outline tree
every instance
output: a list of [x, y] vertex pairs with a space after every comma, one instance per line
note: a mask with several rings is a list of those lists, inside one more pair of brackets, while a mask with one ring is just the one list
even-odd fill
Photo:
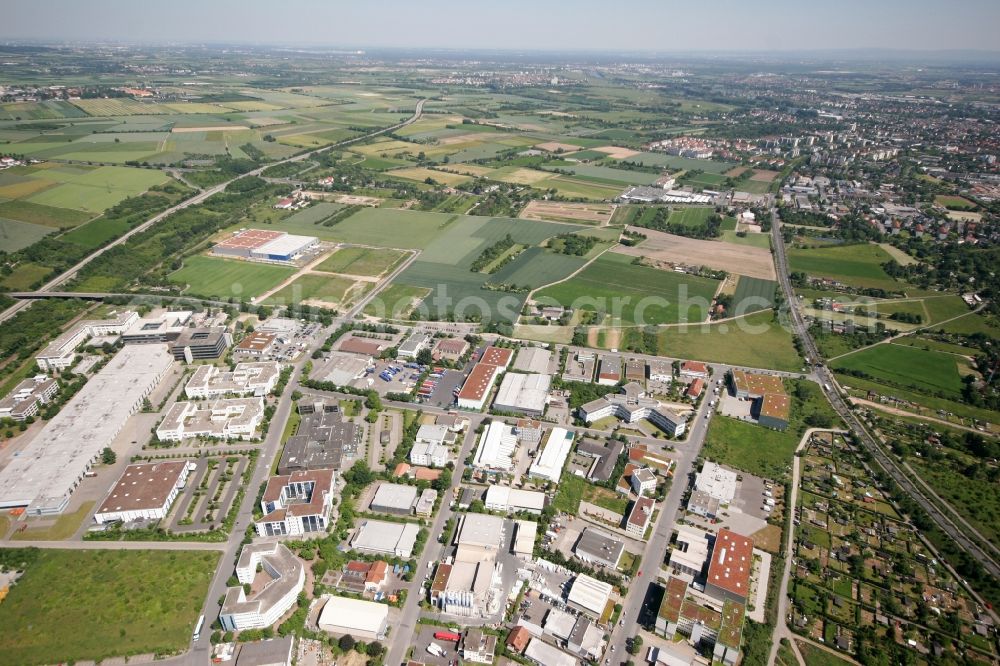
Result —
[[367, 652], [368, 656], [378, 658], [385, 650], [384, 646], [378, 642], [374, 642], [367, 645]]
[[101, 454], [101, 462], [106, 465], [112, 465], [116, 463], [117, 457], [116, 453], [109, 447], [105, 447]]
[[347, 634], [341, 636], [338, 642], [338, 646], [345, 652], [349, 651], [353, 649], [355, 645], [355, 641], [353, 637]]

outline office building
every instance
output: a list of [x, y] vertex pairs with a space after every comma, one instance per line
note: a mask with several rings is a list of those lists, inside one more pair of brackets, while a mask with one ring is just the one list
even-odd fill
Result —
[[15, 388], [0, 401], [0, 419], [9, 418], [15, 421], [22, 421], [38, 415], [41, 405], [48, 404], [58, 391], [58, 383], [55, 379], [39, 375], [19, 382]]
[[[236, 575], [241, 585], [228, 588], [219, 615], [221, 625], [225, 631], [241, 631], [269, 627], [273, 625], [292, 608], [304, 586], [305, 572], [303, 563], [283, 544], [274, 541], [244, 545], [236, 566]], [[248, 596], [243, 585], [251, 585], [251, 591]]]
[[209, 365], [199, 366], [185, 387], [186, 396], [193, 398], [202, 398], [221, 397], [228, 394], [239, 395], [265, 396], [273, 390], [280, 376], [280, 365], [276, 362], [243, 362], [237, 364], [232, 372], [222, 371], [217, 366]]
[[334, 470], [308, 470], [270, 477], [261, 500], [261, 507], [264, 515], [255, 525], [258, 536], [290, 536], [325, 532], [328, 528], [332, 504], [335, 475]]
[[196, 360], [208, 360], [217, 359], [225, 355], [226, 350], [232, 345], [232, 336], [225, 327], [212, 327], [210, 328], [186, 328], [181, 331], [176, 339], [170, 345], [171, 352], [175, 360], [190, 363]]
[[488, 510], [509, 513], [527, 512], [536, 515], [540, 515], [545, 505], [545, 494], [541, 492], [524, 490], [498, 485], [490, 485], [487, 489], [485, 497], [485, 505]]
[[723, 505], [729, 505], [735, 496], [737, 481], [737, 472], [726, 469], [711, 461], [706, 461], [695, 479], [695, 489], [706, 493], [717, 500]]
[[157, 427], [156, 434], [160, 441], [178, 441], [191, 438], [205, 438], [227, 440], [246, 440], [254, 437], [263, 419], [264, 413], [264, 403], [262, 398], [220, 398], [203, 402], [183, 401], [173, 404]]
[[301, 418], [296, 434], [290, 437], [285, 445], [278, 466], [278, 473], [284, 475], [297, 471], [324, 469], [340, 470], [345, 456], [353, 456], [357, 453], [362, 435], [362, 429], [356, 424], [344, 419], [337, 404], [299, 400], [298, 409]]
[[655, 399], [647, 396], [644, 388], [636, 382], [631, 382], [622, 387], [621, 393], [607, 395], [582, 405], [578, 411], [580, 418], [589, 424], [612, 415], [626, 423], [634, 423], [643, 419], [647, 419], [670, 436], [679, 437], [686, 431], [686, 422], [678, 415]]
[[80, 321], [51, 341], [35, 358], [40, 370], [44, 372], [67, 369], [72, 366], [75, 361], [78, 349], [85, 341], [91, 338], [110, 336], [120, 336], [134, 324], [139, 318], [138, 312], [126, 311], [106, 319]]

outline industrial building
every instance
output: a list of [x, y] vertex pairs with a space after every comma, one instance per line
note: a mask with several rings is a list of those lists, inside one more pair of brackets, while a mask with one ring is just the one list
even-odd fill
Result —
[[40, 405], [46, 404], [55, 396], [59, 387], [57, 381], [44, 375], [40, 375], [20, 381], [15, 388], [0, 401], [0, 419], [7, 418], [17, 421], [23, 421], [38, 414]]
[[318, 626], [321, 630], [335, 634], [347, 634], [356, 638], [370, 641], [385, 638], [388, 626], [389, 605], [337, 596], [330, 596], [318, 618]]
[[465, 354], [469, 348], [469, 343], [461, 338], [440, 338], [432, 350], [432, 358], [436, 361], [443, 359], [458, 362]]
[[524, 347], [520, 349], [514, 362], [513, 369], [522, 372], [536, 374], [548, 374], [552, 356], [552, 352], [539, 347]]
[[280, 365], [276, 362], [243, 362], [237, 364], [232, 372], [222, 371], [219, 367], [211, 365], [200, 365], [185, 386], [185, 394], [191, 398], [207, 398], [224, 396], [228, 394], [262, 396], [266, 395], [274, 389], [280, 376]]
[[706, 461], [701, 470], [695, 477], [695, 489], [706, 493], [717, 500], [723, 505], [729, 505], [735, 496], [737, 481], [737, 472], [726, 469], [711, 461]]
[[582, 532], [574, 547], [574, 554], [585, 563], [601, 565], [613, 570], [617, 568], [626, 546], [622, 540], [603, 530], [592, 526], [587, 526]]
[[591, 439], [584, 439], [578, 443], [576, 452], [580, 455], [594, 460], [586, 474], [587, 479], [594, 482], [605, 482], [609, 481], [624, 450], [624, 443], [617, 439], [609, 439], [602, 442]]
[[568, 605], [579, 611], [598, 619], [602, 616], [611, 596], [613, 588], [610, 584], [597, 580], [584, 574], [578, 574], [571, 585], [567, 600]]
[[378, 487], [373, 498], [368, 507], [370, 511], [405, 516], [411, 515], [417, 500], [417, 487], [408, 485], [383, 482]]
[[790, 415], [790, 398], [785, 391], [782, 379], [777, 376], [750, 372], [734, 369], [727, 374], [727, 382], [733, 395], [738, 398], [752, 401], [751, 414], [760, 425], [778, 430], [785, 430], [788, 426]]
[[239, 645], [239, 652], [236, 658], [235, 666], [292, 666], [293, 636], [287, 636], [282, 638], [273, 638], [260, 641], [243, 643]]
[[492, 664], [494, 660], [497, 640], [496, 636], [484, 633], [481, 628], [476, 627], [467, 629], [460, 645], [463, 661], [474, 663]]
[[263, 419], [264, 413], [264, 403], [262, 398], [220, 398], [205, 402], [180, 401], [172, 405], [157, 428], [156, 433], [157, 438], [162, 441], [178, 441], [195, 437], [229, 440], [237, 439], [244, 440], [253, 438]]
[[[305, 569], [303, 563], [283, 544], [273, 541], [244, 545], [236, 566], [236, 575], [241, 585], [228, 588], [219, 615], [220, 622], [225, 631], [241, 631], [272, 626], [295, 604], [305, 582]], [[243, 585], [251, 585], [251, 594], [247, 595]]]
[[375, 520], [363, 520], [357, 529], [354, 537], [350, 544], [352, 548], [361, 552], [407, 558], [411, 557], [419, 530], [419, 526], [414, 523], [397, 523]]
[[648, 420], [669, 435], [676, 437], [682, 436], [686, 429], [686, 423], [681, 417], [662, 405], [658, 400], [648, 397], [643, 387], [636, 382], [631, 382], [622, 387], [621, 393], [607, 395], [582, 405], [578, 411], [580, 418], [589, 424], [606, 417], [613, 416], [627, 423], [634, 423], [643, 419]]
[[91, 338], [109, 336], [120, 336], [134, 324], [139, 318], [138, 312], [126, 311], [107, 319], [80, 321], [51, 341], [35, 358], [40, 370], [44, 372], [67, 369], [72, 366], [76, 358], [76, 352], [85, 341]]
[[137, 320], [120, 336], [125, 345], [172, 343], [178, 339], [193, 315], [192, 311], [166, 311], [144, 317]]
[[708, 519], [714, 519], [717, 515], [719, 510], [720, 504], [719, 500], [711, 495], [707, 492], [700, 490], [695, 490], [690, 496], [687, 506], [687, 511]]
[[313, 370], [312, 376], [321, 381], [330, 382], [339, 386], [351, 385], [356, 380], [364, 377], [367, 371], [372, 365], [370, 358], [344, 352], [328, 352], [327, 358], [321, 363], [317, 362], [318, 367]]
[[674, 575], [684, 577], [688, 580], [694, 580], [701, 576], [709, 554], [709, 536], [706, 532], [689, 526], [682, 525], [676, 528], [676, 538], [670, 554], [668, 565]]
[[429, 488], [425, 488], [421, 493], [414, 506], [414, 514], [420, 517], [430, 517], [433, 513], [435, 505], [437, 501], [438, 494], [436, 490]]
[[420, 351], [424, 349], [429, 348], [432, 338], [429, 334], [420, 332], [413, 331], [399, 346], [397, 352], [397, 356], [401, 358], [410, 359], [416, 358]]
[[517, 446], [517, 437], [514, 432], [514, 428], [501, 421], [494, 421], [482, 432], [473, 463], [473, 467], [483, 470], [510, 473], [513, 469], [513, 456]]
[[38, 434], [33, 441], [0, 472], [0, 508], [25, 507], [30, 515], [47, 515], [61, 513], [66, 507], [73, 491], [103, 449], [112, 443], [131, 415], [140, 409], [145, 398], [150, 394], [174, 363], [165, 345], [140, 345], [124, 347], [98, 372], [83, 387]]
[[531, 559], [533, 555], [534, 546], [537, 535], [538, 523], [527, 520], [517, 520], [515, 523], [515, 536], [513, 544], [513, 550], [514, 554]]
[[94, 515], [94, 521], [99, 524], [120, 521], [125, 523], [139, 520], [159, 520], [165, 517], [180, 491], [185, 485], [189, 474], [195, 467], [194, 462], [180, 461], [132, 464], [128, 466]]
[[572, 449], [574, 434], [561, 427], [555, 427], [549, 430], [541, 449], [528, 469], [528, 476], [552, 482], [558, 484], [565, 463]]
[[241, 339], [234, 349], [234, 353], [243, 357], [259, 358], [269, 354], [279, 336], [275, 333], [260, 331], [254, 331]]
[[410, 452], [410, 461], [413, 465], [443, 467], [452, 459], [451, 448], [457, 443], [457, 435], [448, 426], [441, 424], [423, 424], [419, 428]]
[[540, 666], [578, 666], [578, 660], [571, 655], [542, 641], [540, 638], [532, 637], [529, 642], [524, 652], [524, 657]]
[[705, 585], [705, 594], [721, 600], [730, 600], [745, 603], [748, 595], [753, 559], [753, 540], [724, 528], [719, 530], [713, 548]]
[[261, 500], [261, 509], [265, 515], [254, 524], [259, 537], [272, 536], [299, 535], [326, 531], [329, 524], [336, 473], [332, 470], [308, 470], [270, 477]]
[[261, 261], [287, 263], [296, 259], [319, 243], [317, 237], [296, 235], [276, 231], [253, 229], [244, 229], [237, 232], [231, 237], [215, 245], [212, 250], [214, 255]]
[[212, 327], [210, 328], [186, 328], [181, 331], [176, 339], [170, 345], [171, 352], [175, 360], [191, 363], [196, 360], [210, 360], [222, 357], [228, 348], [232, 346], [232, 336], [225, 327]]
[[457, 396], [456, 403], [459, 408], [474, 410], [481, 410], [484, 406], [495, 381], [502, 372], [501, 367], [491, 364], [477, 363], [470, 372]]
[[485, 500], [485, 505], [488, 510], [510, 513], [526, 512], [531, 514], [540, 515], [545, 506], [545, 493], [525, 490], [498, 485], [490, 485], [486, 491]]
[[301, 418], [296, 434], [290, 437], [285, 444], [278, 466], [278, 473], [285, 475], [298, 471], [321, 469], [341, 470], [344, 455], [353, 455], [357, 452], [362, 434], [362, 429], [356, 424], [343, 418], [338, 405], [300, 400], [297, 408]]
[[544, 413], [548, 400], [551, 383], [551, 376], [546, 374], [525, 374], [513, 372], [505, 374], [493, 403], [493, 409], [499, 411], [524, 413], [534, 416], [539, 416]]

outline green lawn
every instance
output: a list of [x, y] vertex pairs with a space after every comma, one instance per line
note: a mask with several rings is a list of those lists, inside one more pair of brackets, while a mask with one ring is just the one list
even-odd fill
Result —
[[868, 244], [855, 244], [806, 249], [793, 248], [787, 251], [791, 270], [804, 272], [813, 277], [824, 277], [862, 288], [874, 288], [890, 290], [902, 290], [907, 287], [906, 283], [896, 281], [885, 272], [881, 265], [891, 259], [890, 255], [879, 246]]
[[955, 401], [928, 395], [923, 393], [845, 374], [837, 373], [836, 377], [839, 384], [860, 391], [862, 397], [870, 390], [884, 396], [891, 396], [921, 405], [931, 411], [938, 410], [949, 412], [960, 417], [975, 418], [993, 422], [997, 421], [997, 413], [988, 409], [976, 407]]
[[398, 264], [405, 255], [401, 252], [395, 250], [378, 248], [346, 247], [339, 250], [315, 267], [315, 270], [336, 273], [365, 276], [379, 276]]
[[603, 255], [570, 280], [542, 289], [533, 296], [537, 300], [549, 299], [566, 307], [607, 313], [615, 323], [654, 325], [669, 323], [702, 321], [707, 317], [709, 303], [718, 285], [717, 281], [632, 264], [632, 257], [609, 253]]
[[557, 492], [553, 500], [553, 505], [557, 510], [576, 515], [578, 512], [587, 484], [586, 480], [574, 474], [564, 474], [560, 481]]
[[187, 285], [185, 293], [219, 299], [226, 299], [236, 296], [245, 299], [256, 297], [270, 290], [295, 273], [295, 268], [289, 267], [204, 256], [194, 256], [186, 259], [183, 267], [169, 276], [170, 281], [182, 285]]
[[0, 236], [4, 251], [13, 252], [29, 246], [56, 230], [51, 227], [15, 220], [0, 218]]
[[364, 315], [382, 318], [404, 318], [431, 292], [429, 288], [419, 287], [403, 284], [392, 284], [372, 298], [362, 311]]
[[668, 356], [762, 368], [796, 371], [802, 368], [802, 359], [794, 347], [790, 331], [776, 320], [772, 311], [762, 311], [733, 322], [705, 325], [664, 328], [658, 332], [658, 354]]
[[38, 664], [100, 659], [142, 653], [168, 654], [185, 649], [189, 645], [194, 624], [199, 614], [218, 560], [218, 552], [99, 550], [40, 550], [0, 607], [0, 650], [5, 664]]
[[961, 399], [962, 381], [958, 371], [957, 360], [954, 355], [899, 345], [883, 345], [875, 346], [835, 360], [830, 365], [835, 370], [849, 370], [862, 372], [874, 380], [956, 399]]
[[776, 281], [740, 276], [733, 298], [733, 310], [729, 316], [773, 308], [775, 295], [778, 285]]
[[722, 238], [723, 241], [735, 244], [770, 249], [770, 235], [766, 233], [747, 232], [744, 236], [739, 236], [735, 230], [722, 230]]

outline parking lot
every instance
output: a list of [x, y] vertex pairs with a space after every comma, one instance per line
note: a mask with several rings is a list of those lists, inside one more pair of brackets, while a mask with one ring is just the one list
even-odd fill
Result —
[[[418, 625], [413, 638], [413, 647], [412, 660], [430, 665], [443, 666], [448, 666], [454, 661], [459, 659], [456, 642], [435, 638], [434, 634], [440, 632], [448, 632], [453, 631], [444, 627], [425, 625]], [[428, 648], [432, 643], [440, 647], [443, 654], [436, 654], [429, 652]], [[461, 633], [460, 629], [454, 633]]]
[[[185, 487], [175, 501], [173, 509], [167, 518], [167, 529], [177, 533], [207, 531], [220, 524], [228, 512], [240, 485], [241, 477], [250, 461], [246, 456], [227, 456], [227, 458], [202, 458], [193, 461], [197, 467], [188, 477]], [[228, 458], [232, 458], [235, 462], [227, 462]]]
[[460, 371], [441, 368], [435, 368], [422, 385], [417, 398], [425, 404], [440, 408], [449, 408], [455, 401], [457, 392], [465, 381], [465, 374]]
[[398, 359], [394, 360], [390, 359], [384, 360], [375, 360], [374, 368], [369, 370], [365, 377], [354, 382], [356, 388], [374, 388], [381, 396], [390, 393], [409, 393], [415, 386], [422, 372], [418, 364]]

